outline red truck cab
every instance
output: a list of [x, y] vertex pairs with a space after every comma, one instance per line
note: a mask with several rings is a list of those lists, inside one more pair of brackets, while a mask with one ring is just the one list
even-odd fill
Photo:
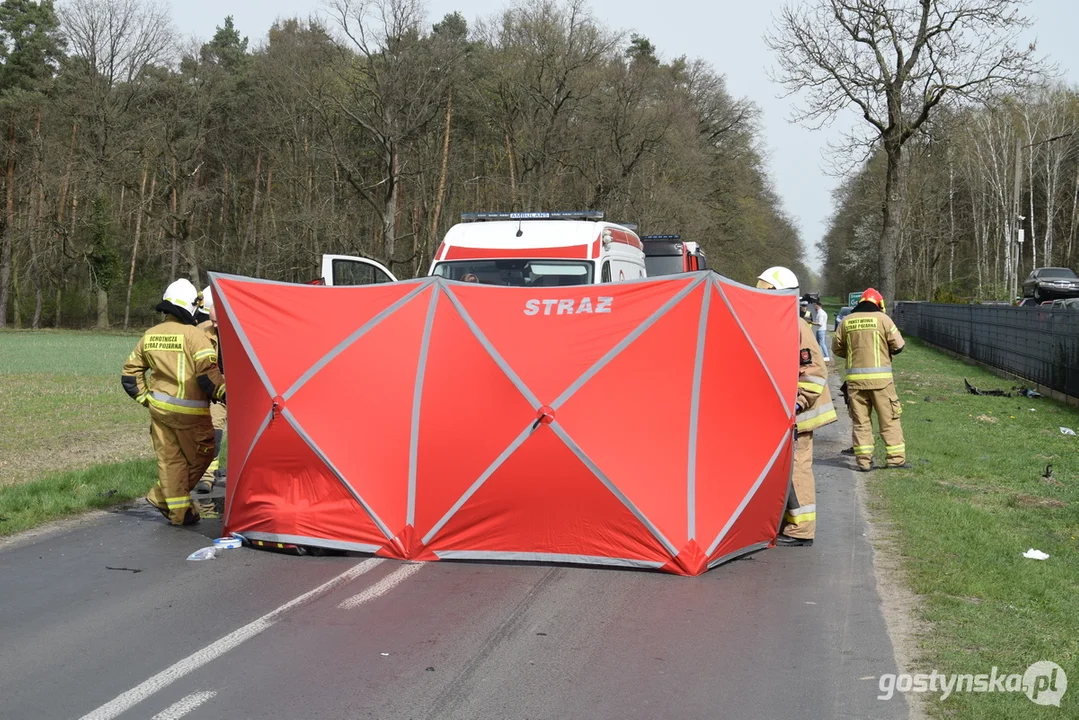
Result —
[[698, 271], [708, 268], [706, 258], [698, 243], [681, 241], [680, 235], [652, 235], [640, 237], [643, 243], [648, 277]]

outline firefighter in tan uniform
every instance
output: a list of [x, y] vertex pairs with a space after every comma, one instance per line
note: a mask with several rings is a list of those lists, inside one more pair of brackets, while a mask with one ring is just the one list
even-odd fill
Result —
[[[815, 481], [813, 473], [813, 430], [838, 420], [827, 383], [828, 369], [810, 324], [799, 316], [798, 324], [800, 333], [798, 394], [796, 400], [796, 440], [791, 485], [781, 531], [777, 538], [777, 545], [785, 547], [812, 546], [815, 534], [816, 511], [815, 496]], [[782, 290], [798, 288], [798, 280], [792, 271], [783, 267], [771, 267], [758, 277], [757, 288]]]
[[844, 318], [833, 338], [833, 350], [838, 357], [846, 358], [846, 377], [848, 404], [852, 421], [853, 449], [859, 470], [866, 472], [871, 471], [874, 443], [871, 413], [876, 412], [881, 436], [885, 444], [887, 468], [910, 468], [910, 464], [906, 462], [905, 445], [900, 421], [902, 409], [893, 381], [892, 357], [902, 351], [905, 343], [895, 323], [884, 312], [884, 301], [879, 292], [872, 288], [865, 291], [851, 313]]
[[147, 495], [147, 500], [175, 525], [192, 525], [200, 520], [199, 512], [192, 504], [190, 493], [213, 459], [214, 434], [210, 413], [211, 401], [225, 402], [225, 383], [217, 367], [217, 353], [205, 332], [196, 327], [193, 314], [198, 300], [197, 290], [188, 280], [178, 280], [169, 286], [156, 310], [165, 313], [165, 321], [147, 331], [139, 341], [123, 368], [121, 381], [126, 393], [150, 410], [152, 440], [158, 463], [158, 481]]
[[[219, 469], [220, 452], [226, 424], [227, 413], [225, 404], [212, 403], [210, 408], [211, 419], [214, 430], [214, 458], [195, 487], [195, 494], [211, 492], [215, 484], [216, 473]], [[223, 372], [223, 364], [220, 351], [215, 307], [211, 287], [207, 286], [201, 293], [200, 305], [195, 315], [199, 328], [205, 332], [217, 353], [219, 371]], [[202, 500], [197, 502], [200, 516], [208, 519], [220, 517], [211, 500]]]

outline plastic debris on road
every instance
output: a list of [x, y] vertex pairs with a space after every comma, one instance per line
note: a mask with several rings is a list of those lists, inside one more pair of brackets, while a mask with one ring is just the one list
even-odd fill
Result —
[[1064, 427], [1059, 427], [1060, 431], [1065, 435], [1072, 436], [1076, 436], [1076, 431], [1070, 428]]
[[1031, 548], [1027, 551], [1022, 554], [1024, 558], [1039, 560], [1047, 560], [1050, 556], [1042, 551]]
[[207, 560], [215, 558], [220, 548], [215, 546], [210, 546], [199, 549], [187, 557], [187, 560], [192, 561], [196, 561]]

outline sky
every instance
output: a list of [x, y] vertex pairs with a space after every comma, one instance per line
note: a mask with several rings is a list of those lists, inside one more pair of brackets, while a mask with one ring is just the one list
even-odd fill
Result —
[[[684, 55], [705, 60], [726, 77], [730, 94], [752, 100], [762, 110], [761, 124], [764, 153], [770, 177], [786, 211], [800, 231], [810, 265], [819, 270], [820, 259], [815, 246], [824, 235], [833, 210], [832, 193], [841, 180], [832, 174], [827, 143], [840, 139], [844, 130], [858, 121], [853, 115], [842, 117], [830, 127], [814, 130], [788, 121], [798, 97], [784, 98], [784, 89], [768, 80], [768, 69], [774, 67], [774, 58], [762, 39], [785, 3], [798, 0], [667, 0], [663, 2], [640, 0], [589, 0], [594, 17], [609, 28], [646, 35], [666, 60]], [[208, 39], [227, 14], [233, 16], [238, 30], [250, 38], [253, 47], [262, 43], [275, 19], [324, 13], [324, 0], [169, 0], [176, 29], [181, 35]], [[1037, 41], [1038, 49], [1058, 65], [1063, 83], [1079, 83], [1079, 44], [1074, 33], [1079, 24], [1079, 4], [1073, 0], [1029, 0], [1024, 11], [1033, 21], [1029, 39]], [[506, 6], [505, 0], [426, 0], [431, 23], [457, 10], [473, 25], [477, 18], [488, 18]]]

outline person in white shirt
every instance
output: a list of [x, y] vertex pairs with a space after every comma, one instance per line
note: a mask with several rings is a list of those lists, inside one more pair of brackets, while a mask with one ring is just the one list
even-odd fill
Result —
[[824, 355], [824, 359], [827, 363], [831, 361], [828, 348], [827, 337], [828, 314], [823, 308], [820, 302], [815, 301], [812, 316], [812, 325], [818, 342]]

